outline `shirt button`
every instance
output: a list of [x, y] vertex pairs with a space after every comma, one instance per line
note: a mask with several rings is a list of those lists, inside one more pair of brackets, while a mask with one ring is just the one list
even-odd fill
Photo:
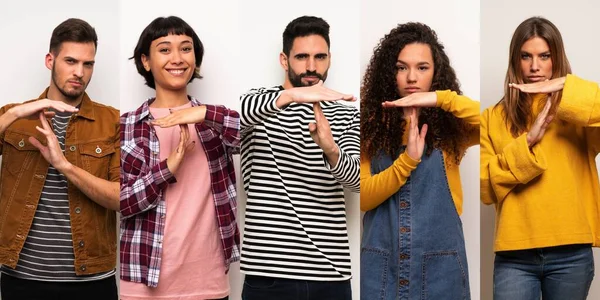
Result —
[[84, 247], [84, 242], [82, 239], [79, 243], [79, 247]]
[[86, 266], [84, 265], [83, 264], [80, 268], [81, 271], [86, 271]]
[[399, 281], [400, 285], [405, 286], [407, 286], [409, 283], [409, 281], [404, 279]]
[[405, 233], [410, 232], [410, 228], [406, 227], [403, 227], [399, 230], [403, 233]]
[[69, 151], [73, 151], [72, 152], [76, 150], [76, 146], [72, 145], [72, 147], [71, 145], [69, 149], [71, 150]]
[[160, 218], [163, 219], [167, 218], [166, 217], [166, 214], [161, 214]]
[[75, 209], [75, 213], [78, 214], [82, 213], [81, 212], [81, 208], [80, 207], [76, 207]]

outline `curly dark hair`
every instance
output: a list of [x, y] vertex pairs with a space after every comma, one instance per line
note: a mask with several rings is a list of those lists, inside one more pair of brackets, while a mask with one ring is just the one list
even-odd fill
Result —
[[[404, 117], [402, 108], [382, 108], [382, 102], [395, 100], [401, 97], [396, 83], [397, 68], [396, 64], [399, 53], [407, 44], [420, 43], [429, 45], [432, 53], [434, 65], [434, 74], [430, 91], [441, 90], [451, 90], [461, 94], [459, 82], [446, 54], [443, 45], [438, 41], [436, 33], [424, 23], [410, 23], [400, 24], [381, 39], [379, 45], [375, 48], [374, 53], [366, 70], [361, 87], [361, 156], [370, 159], [382, 150], [388, 155], [395, 157], [402, 145], [402, 139], [407, 122]], [[463, 146], [467, 140], [468, 125], [457, 117], [439, 108], [422, 108], [419, 118], [419, 127], [427, 123], [429, 128], [426, 138], [426, 155], [431, 155], [434, 148], [442, 149], [454, 157], [457, 165], [466, 151]]]

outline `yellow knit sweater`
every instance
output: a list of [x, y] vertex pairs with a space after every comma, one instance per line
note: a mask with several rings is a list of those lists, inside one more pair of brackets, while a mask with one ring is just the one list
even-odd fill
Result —
[[[525, 132], [516, 138], [512, 136], [503, 119], [501, 106], [491, 107], [484, 111], [481, 118], [480, 142], [481, 146], [480, 186], [481, 200], [486, 204], [496, 204], [496, 214], [495, 251], [527, 249], [581, 243], [591, 243], [596, 246], [600, 245], [600, 190], [595, 158], [600, 151], [600, 93], [598, 85], [568, 74], [563, 90], [562, 98], [555, 118], [550, 124], [541, 140], [530, 149], [527, 144]], [[548, 97], [542, 94], [533, 96], [534, 118], [538, 114]]]
[[[361, 190], [360, 195], [361, 210], [367, 211], [375, 208], [394, 194], [404, 185], [412, 170], [417, 168], [419, 161], [412, 159], [405, 151], [395, 160], [393, 165], [387, 169], [373, 176], [371, 174], [371, 160], [361, 157], [360, 178]], [[466, 121], [473, 129], [464, 134], [469, 134], [468, 144], [464, 145], [464, 149], [479, 143], [480, 107], [480, 102], [472, 100], [465, 96], [459, 95], [451, 91], [448, 90], [444, 91], [436, 91], [437, 101], [437, 106], [446, 111]], [[449, 155], [444, 151], [443, 153], [448, 181], [452, 196], [459, 215], [462, 213], [462, 202], [463, 196], [459, 171], [459, 167]], [[407, 135], [408, 127], [406, 127], [403, 139], [403, 144], [407, 145]]]

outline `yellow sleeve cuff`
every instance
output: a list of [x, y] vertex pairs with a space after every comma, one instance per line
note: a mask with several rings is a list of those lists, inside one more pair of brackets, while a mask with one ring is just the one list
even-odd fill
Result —
[[503, 149], [504, 154], [509, 168], [517, 180], [523, 184], [527, 183], [531, 180], [540, 175], [547, 169], [547, 164], [543, 152], [539, 143], [536, 143], [530, 150], [526, 138], [528, 134], [524, 133]]

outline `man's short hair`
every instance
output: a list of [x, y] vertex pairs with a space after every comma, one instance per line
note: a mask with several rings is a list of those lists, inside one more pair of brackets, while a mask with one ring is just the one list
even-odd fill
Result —
[[311, 35], [319, 35], [324, 38], [327, 44], [328, 48], [330, 47], [329, 30], [329, 25], [326, 21], [321, 18], [312, 16], [304, 16], [297, 18], [290, 22], [283, 33], [283, 53], [289, 56], [295, 38], [299, 37], [303, 37]]
[[95, 49], [97, 49], [97, 35], [95, 29], [90, 24], [83, 20], [75, 18], [69, 18], [61, 23], [53, 30], [50, 42], [49, 51], [55, 55], [59, 53], [61, 49], [62, 43], [66, 42], [87, 43], [94, 43]]
[[133, 56], [129, 59], [134, 59], [138, 73], [144, 77], [147, 86], [155, 89], [155, 82], [151, 71], [147, 71], [144, 67], [142, 60], [142, 55], [149, 57], [150, 48], [152, 41], [170, 34], [177, 35], [185, 35], [192, 38], [195, 58], [195, 70], [193, 75], [188, 83], [192, 81], [195, 78], [202, 78], [199, 73], [199, 69], [202, 62], [204, 51], [203, 45], [199, 38], [190, 25], [180, 18], [175, 16], [171, 16], [167, 17], [159, 17], [152, 21], [144, 30], [141, 35], [135, 48]]

